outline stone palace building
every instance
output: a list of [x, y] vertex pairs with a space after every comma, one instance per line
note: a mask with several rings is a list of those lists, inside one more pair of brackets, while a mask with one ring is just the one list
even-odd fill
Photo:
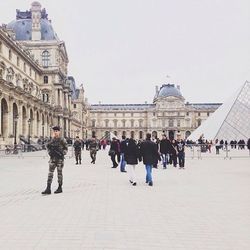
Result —
[[190, 103], [186, 102], [180, 91], [180, 87], [173, 84], [163, 84], [160, 88], [156, 87], [156, 93], [152, 104], [96, 104], [90, 106], [89, 118], [90, 122], [89, 127], [93, 134], [100, 138], [111, 132], [120, 138], [123, 135], [137, 139], [145, 138], [146, 133], [151, 133], [153, 137], [159, 137], [159, 139], [164, 132], [169, 138], [175, 138], [177, 132], [182, 134], [182, 138], [186, 138], [205, 120], [222, 104], [218, 103]]
[[21, 11], [17, 10], [16, 19], [8, 24], [0, 26], [0, 145], [13, 144], [14, 140], [20, 136], [34, 140], [39, 137], [49, 137], [51, 133], [51, 127], [58, 124], [62, 129], [62, 135], [65, 137], [85, 136], [87, 120], [87, 107], [85, 101], [83, 87], [77, 89], [75, 82], [73, 77], [68, 76], [68, 65], [69, 61], [65, 44], [64, 42], [60, 40], [54, 31], [45, 9], [42, 9], [40, 3], [33, 1], [30, 11]]

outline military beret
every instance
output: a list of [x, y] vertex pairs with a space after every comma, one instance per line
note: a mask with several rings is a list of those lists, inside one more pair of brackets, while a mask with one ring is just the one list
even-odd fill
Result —
[[55, 126], [51, 128], [55, 131], [60, 131], [60, 127], [59, 126]]

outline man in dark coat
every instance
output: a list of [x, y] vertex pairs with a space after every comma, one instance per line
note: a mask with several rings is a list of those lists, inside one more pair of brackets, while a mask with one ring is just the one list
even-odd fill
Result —
[[165, 170], [167, 167], [168, 162], [169, 164], [169, 156], [171, 149], [171, 143], [168, 139], [164, 133], [162, 136], [162, 140], [160, 142], [160, 151], [162, 159], [163, 167]]
[[146, 173], [146, 184], [147, 182], [149, 186], [153, 186], [152, 175], [152, 168], [154, 164], [157, 164], [159, 156], [156, 143], [152, 142], [151, 139], [151, 134], [148, 133], [146, 136], [146, 140], [142, 142], [141, 146], [140, 147], [140, 153], [142, 157], [143, 161], [144, 165], [145, 163]]
[[[114, 138], [113, 136], [112, 140], [109, 152], [110, 152], [111, 159], [113, 164], [112, 168], [116, 168], [117, 167], [119, 162], [120, 162], [120, 143], [115, 136]], [[117, 156], [118, 163], [116, 162], [116, 158]]]

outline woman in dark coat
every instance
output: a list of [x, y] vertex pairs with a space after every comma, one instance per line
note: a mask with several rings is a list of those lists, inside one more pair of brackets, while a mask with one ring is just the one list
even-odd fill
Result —
[[135, 141], [134, 139], [130, 138], [128, 141], [127, 145], [125, 148], [124, 155], [126, 163], [127, 164], [126, 167], [127, 170], [129, 175], [129, 179], [130, 183], [134, 186], [136, 186], [135, 168], [135, 164], [136, 166], [138, 164], [138, 160], [141, 160], [139, 155], [139, 151], [138, 146]]

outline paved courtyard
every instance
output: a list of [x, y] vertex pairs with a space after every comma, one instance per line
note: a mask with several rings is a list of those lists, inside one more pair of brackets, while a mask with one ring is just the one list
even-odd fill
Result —
[[[0, 249], [127, 249], [187, 249], [250, 250], [250, 157], [229, 159], [210, 157], [204, 157], [200, 160], [191, 157], [192, 153], [188, 153], [185, 170], [181, 170], [171, 167], [165, 171], [161, 167], [153, 170], [154, 187], [150, 187], [145, 184], [145, 171], [143, 165], [139, 164], [136, 170], [138, 186], [129, 185], [127, 174], [111, 168], [111, 162], [106, 151], [99, 151], [97, 161], [95, 165], [90, 164], [89, 154], [85, 151], [83, 157], [83, 164], [79, 166], [75, 165], [74, 159], [67, 157], [65, 164], [63, 193], [46, 196], [42, 196], [41, 191], [45, 190], [48, 168], [48, 159], [44, 151], [24, 154], [24, 158], [0, 157]], [[54, 176], [53, 191], [57, 188], [56, 176]]]

